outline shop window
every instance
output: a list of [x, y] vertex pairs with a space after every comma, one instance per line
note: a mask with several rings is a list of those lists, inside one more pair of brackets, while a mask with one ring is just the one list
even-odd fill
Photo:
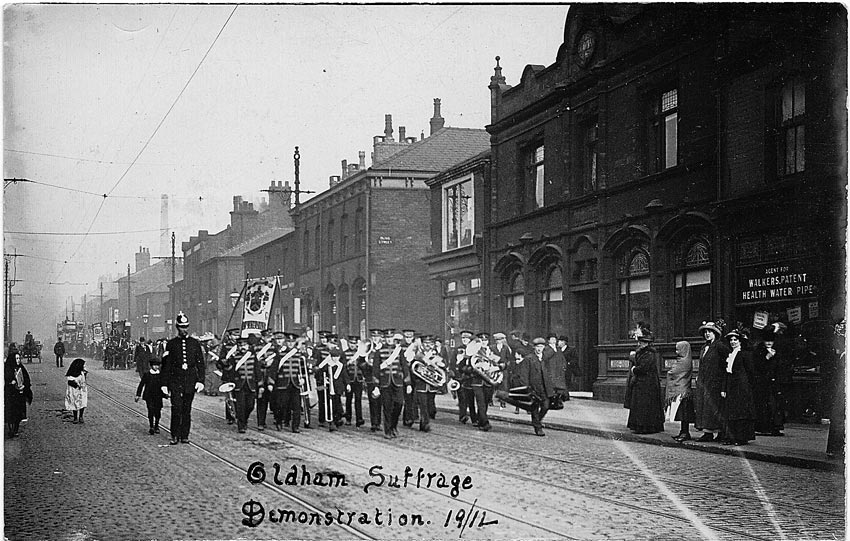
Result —
[[445, 335], [449, 336], [456, 334], [462, 329], [478, 329], [480, 325], [480, 293], [471, 291], [471, 278], [460, 278], [445, 283], [444, 294]]
[[564, 332], [563, 305], [563, 283], [561, 270], [556, 266], [552, 266], [549, 270], [541, 293], [543, 321], [543, 325], [544, 329], [547, 333], [554, 332], [559, 334]]
[[805, 171], [805, 85], [800, 78], [794, 78], [785, 82], [780, 91], [778, 107], [777, 166], [779, 177]]
[[709, 319], [713, 313], [711, 305], [711, 282], [710, 253], [708, 241], [702, 239], [687, 242], [677, 258], [676, 265], [677, 269], [674, 273], [674, 296], [673, 300], [674, 318], [674, 333], [676, 337], [697, 336], [699, 327], [702, 321]]
[[620, 337], [624, 339], [629, 339], [634, 329], [640, 324], [646, 324], [650, 322], [650, 291], [649, 258], [648, 252], [643, 248], [630, 250], [621, 268], [619, 304], [619, 315]]
[[651, 102], [649, 122], [648, 147], [648, 160], [655, 173], [663, 171], [678, 164], [678, 92], [676, 88], [672, 88], [659, 93], [655, 94]]
[[508, 282], [509, 286], [507, 294], [505, 295], [506, 303], [506, 322], [510, 328], [520, 328], [524, 326], [524, 302], [525, 298], [524, 291], [524, 279], [521, 272], [516, 272]]
[[471, 245], [473, 240], [474, 230], [474, 190], [472, 177], [444, 188], [444, 251]]

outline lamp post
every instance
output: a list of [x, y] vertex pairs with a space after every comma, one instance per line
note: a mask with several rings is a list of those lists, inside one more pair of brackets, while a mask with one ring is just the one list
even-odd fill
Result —
[[147, 336], [150, 341], [150, 338], [148, 335], [148, 329], [147, 325], [149, 320], [149, 315], [146, 313], [142, 315], [142, 319], [144, 326], [144, 336]]

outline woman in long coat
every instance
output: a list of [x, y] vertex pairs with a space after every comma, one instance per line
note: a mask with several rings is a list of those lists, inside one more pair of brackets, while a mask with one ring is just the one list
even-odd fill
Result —
[[783, 436], [782, 431], [784, 427], [784, 413], [782, 401], [780, 370], [781, 362], [775, 346], [773, 333], [769, 331], [763, 335], [764, 342], [757, 347], [753, 353], [753, 374], [752, 387], [756, 418], [755, 429], [757, 433], [774, 436]]
[[720, 437], [713, 435], [721, 430], [720, 406], [722, 386], [725, 378], [722, 371], [725, 367], [725, 361], [729, 351], [728, 346], [720, 340], [722, 334], [719, 326], [713, 322], [708, 322], [699, 327], [706, 340], [700, 355], [699, 369], [694, 396], [694, 403], [695, 413], [694, 428], [705, 432], [697, 441], [704, 442], [719, 441]]
[[5, 421], [9, 429], [9, 438], [18, 436], [20, 423], [26, 416], [27, 404], [31, 404], [33, 397], [31, 389], [31, 382], [28, 372], [21, 362], [21, 357], [15, 343], [11, 343], [4, 367], [5, 379], [4, 393], [5, 403]]
[[630, 367], [629, 400], [625, 405], [630, 411], [627, 423], [629, 429], [638, 434], [650, 434], [664, 431], [664, 417], [659, 379], [658, 364], [658, 353], [652, 346], [653, 337], [651, 331], [643, 328], [637, 337], [638, 345], [635, 355], [634, 364]]
[[726, 360], [724, 374], [725, 378], [722, 393], [723, 401], [721, 409], [721, 415], [723, 422], [724, 439], [721, 443], [725, 445], [744, 445], [749, 441], [755, 439], [754, 427], [755, 413], [750, 381], [752, 377], [752, 358], [750, 352], [742, 350], [742, 335], [734, 330], [727, 334], [727, 338], [732, 349]]
[[87, 404], [87, 395], [88, 397], [86, 378], [87, 371], [84, 368], [85, 361], [80, 358], [76, 358], [72, 363], [66, 373], [67, 385], [65, 400], [65, 409], [73, 412], [73, 423], [84, 423], [83, 415]]

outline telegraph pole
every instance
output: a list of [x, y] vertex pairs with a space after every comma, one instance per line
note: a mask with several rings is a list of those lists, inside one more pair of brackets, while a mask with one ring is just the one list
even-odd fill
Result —
[[100, 303], [99, 316], [99, 320], [102, 324], [104, 322], [103, 309], [103, 284], [102, 280], [99, 284], [100, 288]]
[[130, 269], [130, 265], [128, 262], [127, 268], [128, 290], [128, 302], [127, 319], [128, 323], [131, 322], [131, 288]]
[[171, 303], [172, 323], [171, 327], [174, 328], [176, 315], [175, 306], [175, 268], [176, 264], [175, 249], [176, 238], [174, 232], [172, 232], [171, 239], [171, 300], [170, 298]]

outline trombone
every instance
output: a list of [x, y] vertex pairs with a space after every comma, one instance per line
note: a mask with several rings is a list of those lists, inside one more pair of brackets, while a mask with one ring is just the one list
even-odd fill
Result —
[[301, 389], [300, 394], [303, 401], [303, 413], [305, 426], [309, 425], [310, 395], [315, 392], [314, 386], [310, 375], [306, 357], [302, 356], [299, 362], [299, 377], [301, 380]]

